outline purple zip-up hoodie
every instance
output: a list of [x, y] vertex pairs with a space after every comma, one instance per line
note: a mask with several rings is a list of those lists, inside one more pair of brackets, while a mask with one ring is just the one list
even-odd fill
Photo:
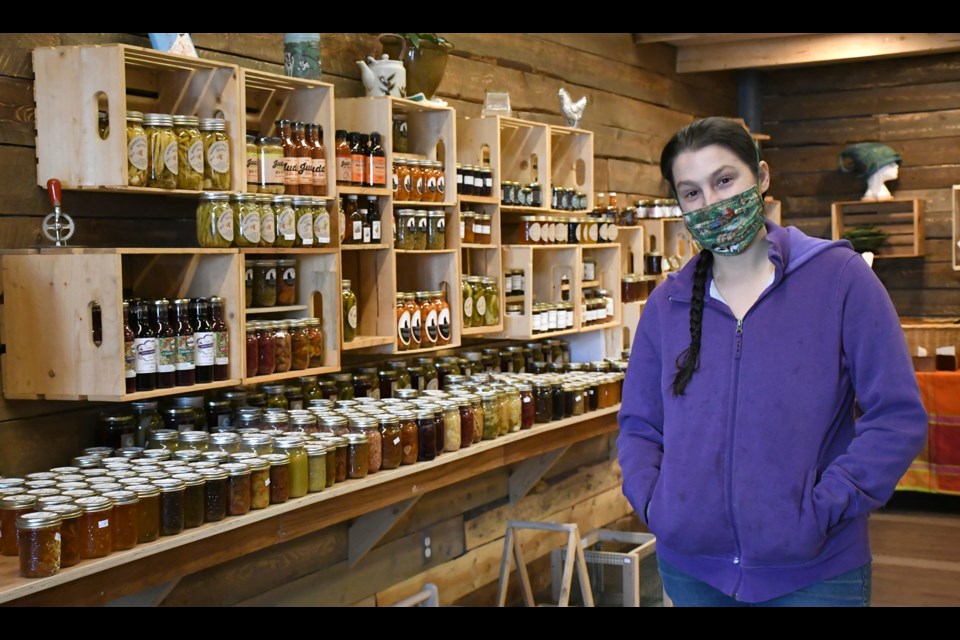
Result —
[[[625, 496], [656, 538], [658, 554], [681, 570], [744, 602], [763, 602], [869, 563], [868, 514], [885, 503], [926, 440], [927, 419], [898, 316], [882, 283], [848, 242], [810, 238], [795, 227], [783, 228], [767, 220], [768, 255], [775, 268], [775, 278], [739, 323], [727, 305], [709, 296], [710, 274], [704, 304], [700, 364], [682, 397], [673, 397], [672, 388], [678, 354], [688, 347], [694, 259], [650, 294], [637, 329], [623, 390], [618, 447]], [[863, 415], [854, 420], [855, 399]]]

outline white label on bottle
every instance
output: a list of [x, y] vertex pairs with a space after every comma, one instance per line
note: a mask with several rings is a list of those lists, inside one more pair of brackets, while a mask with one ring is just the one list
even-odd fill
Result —
[[362, 242], [363, 236], [363, 227], [362, 222], [358, 221], [352, 221], [352, 239], [356, 242]]
[[259, 184], [259, 170], [258, 159], [256, 155], [252, 156], [247, 156], [246, 163], [246, 180], [249, 188], [254, 187]]
[[136, 374], [147, 374], [156, 373], [157, 369], [157, 358], [158, 340], [155, 338], [135, 338], [134, 343], [134, 348], [136, 357], [135, 364]]
[[565, 223], [556, 223], [554, 230], [554, 242], [566, 242], [568, 233], [567, 226]]
[[277, 232], [279, 236], [288, 241], [296, 239], [296, 214], [292, 207], [287, 206], [279, 213], [278, 217]]
[[362, 231], [362, 242], [365, 244], [371, 244], [371, 228], [363, 226]]
[[481, 234], [487, 236], [491, 235], [491, 225], [482, 225], [481, 228]]
[[483, 232], [483, 225], [479, 223], [475, 222], [474, 222], [472, 226], [473, 226], [473, 230], [475, 235], [478, 234], [482, 234]]
[[417, 200], [421, 200], [424, 193], [424, 182], [422, 177], [417, 177], [415, 183], [415, 193], [418, 195]]
[[226, 241], [232, 243], [234, 239], [233, 211], [231, 207], [225, 207], [217, 220], [217, 230], [221, 237]]
[[224, 366], [229, 364], [229, 337], [227, 331], [219, 331], [215, 333], [215, 364], [217, 365]]
[[437, 320], [438, 326], [439, 337], [445, 341], [449, 341], [451, 333], [450, 314], [449, 307], [444, 307], [438, 314]]
[[438, 234], [442, 235], [445, 231], [445, 218], [437, 218], [436, 226]]
[[411, 338], [411, 330], [412, 332], [410, 312], [406, 311], [403, 311], [398, 321], [397, 329], [400, 342], [404, 345], [409, 345]]
[[566, 321], [566, 328], [573, 328], [573, 312], [572, 308], [565, 311]]
[[595, 264], [591, 262], [583, 262], [583, 272], [582, 279], [585, 280], [590, 281], [594, 280], [595, 270]]
[[606, 223], [602, 223], [598, 225], [599, 227], [598, 236], [600, 241], [605, 242], [607, 241], [607, 230], [608, 226]]
[[618, 229], [616, 225], [612, 224], [608, 226], [608, 241], [612, 242], [616, 241], [618, 237]]
[[203, 154], [203, 143], [201, 139], [197, 139], [188, 149], [188, 163], [194, 172], [202, 174], [204, 169]]
[[98, 528], [102, 529], [110, 526], [110, 522], [109, 519], [104, 519], [106, 520], [102, 520], [98, 521]]
[[328, 213], [324, 210], [316, 215], [314, 221], [314, 232], [316, 239], [319, 244], [330, 244], [330, 218]]
[[465, 318], [472, 318], [473, 314], [473, 300], [472, 296], [468, 296], [468, 297], [464, 299], [463, 306], [463, 312]]
[[538, 332], [542, 330], [542, 313], [535, 313], [533, 316], [533, 331], [534, 333]]
[[465, 237], [465, 222], [461, 219], [459, 225], [460, 223], [460, 238], [462, 241]]
[[131, 165], [137, 169], [142, 171], [146, 170], [148, 166], [147, 153], [147, 141], [145, 135], [136, 135], [128, 142], [128, 159]]
[[589, 224], [589, 232], [588, 234], [590, 242], [597, 242], [598, 238], [598, 224]]
[[195, 343], [193, 334], [177, 337], [177, 355], [176, 370], [191, 370], [195, 369], [194, 359], [195, 357]]
[[426, 390], [437, 390], [439, 387], [439, 383], [437, 378], [433, 378], [426, 383]]
[[308, 213], [298, 218], [296, 224], [297, 234], [304, 246], [313, 245], [313, 218], [311, 214]]
[[261, 216], [260, 225], [260, 230], [261, 240], [265, 242], [269, 245], [273, 245], [276, 239], [276, 223], [274, 215], [272, 211], [269, 211]]
[[486, 190], [492, 190], [492, 185], [493, 183], [492, 178], [492, 174], [487, 174], [484, 178], [484, 182]]
[[216, 335], [212, 332], [198, 332], [194, 334], [195, 344], [195, 362], [196, 366], [211, 366], [215, 364], [216, 356]]
[[437, 190], [436, 182], [435, 178], [431, 176], [427, 179], [426, 184], [426, 192], [430, 194], [435, 194]]
[[557, 313], [555, 309], [551, 309], [548, 311], [547, 330], [553, 330], [557, 329]]
[[438, 317], [435, 309], [430, 309], [427, 314], [425, 321], [425, 332], [427, 341], [432, 344], [436, 343], [438, 336]]
[[351, 328], [356, 329], [357, 326], [358, 314], [357, 306], [355, 305], [349, 308], [347, 316], [348, 323]]
[[372, 242], [379, 243], [381, 239], [381, 222], [378, 220], [374, 220], [372, 223]]
[[475, 182], [474, 177], [472, 174], [468, 174], [464, 176], [464, 184], [468, 186], [473, 187]]
[[419, 346], [422, 341], [422, 315], [419, 307], [413, 311], [411, 319], [412, 334], [414, 343]]
[[530, 242], [539, 242], [541, 238], [541, 229], [539, 223], [534, 222], [529, 224], [528, 229], [528, 234]]
[[246, 214], [242, 220], [242, 236], [249, 242], [255, 244], [259, 243], [261, 238], [260, 223], [260, 214], [254, 211]]
[[136, 364], [135, 341], [124, 342], [124, 344], [125, 348], [124, 358], [125, 364], [125, 378], [136, 378]]
[[319, 193], [316, 195], [326, 195], [328, 181], [325, 158], [313, 159], [313, 176], [314, 186], [319, 188]]
[[486, 308], [485, 296], [481, 296], [476, 299], [476, 315], [482, 318], [485, 314]]
[[229, 168], [229, 147], [226, 141], [216, 141], [210, 145], [207, 151], [207, 162], [214, 172], [223, 174], [228, 172]]
[[164, 164], [167, 170], [174, 175], [178, 175], [178, 143], [175, 141], [166, 146], [163, 151], [163, 158]]

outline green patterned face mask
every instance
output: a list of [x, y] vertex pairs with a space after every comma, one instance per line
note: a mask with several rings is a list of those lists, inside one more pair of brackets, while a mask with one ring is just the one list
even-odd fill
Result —
[[758, 186], [754, 185], [742, 193], [704, 207], [683, 214], [685, 225], [699, 245], [719, 255], [738, 255], [747, 249], [763, 226], [764, 212], [762, 197]]

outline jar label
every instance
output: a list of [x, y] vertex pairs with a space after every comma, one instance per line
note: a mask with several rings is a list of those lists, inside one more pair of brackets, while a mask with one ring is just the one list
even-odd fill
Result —
[[363, 238], [363, 225], [361, 221], [356, 220], [352, 222], [352, 237], [353, 241], [358, 242], [362, 242]]
[[354, 305], [349, 308], [347, 316], [347, 320], [349, 325], [352, 329], [356, 329], [357, 325], [358, 315], [357, 305]]
[[[274, 213], [271, 210], [261, 216], [260, 225], [260, 229], [261, 241], [265, 242], [268, 245], [273, 245], [276, 239], [276, 222]], [[252, 275], [248, 277], [252, 279]]]
[[215, 364], [222, 366], [229, 364], [229, 334], [225, 331], [215, 332]]
[[234, 239], [233, 210], [229, 207], [225, 207], [217, 219], [217, 230], [221, 237], [226, 241], [232, 243]]
[[427, 314], [425, 323], [427, 340], [431, 343], [436, 343], [438, 336], [438, 319], [436, 309], [430, 309]]
[[533, 313], [533, 332], [536, 333], [542, 330], [541, 313]]
[[296, 214], [292, 207], [288, 206], [281, 210], [277, 218], [277, 232], [279, 236], [288, 241], [294, 240], [296, 235]]
[[163, 159], [164, 165], [169, 172], [175, 175], [178, 175], [178, 145], [175, 139], [175, 141], [168, 144], [163, 151]]
[[435, 177], [431, 176], [426, 180], [425, 188], [427, 193], [432, 194], [436, 194], [437, 190], [436, 181]]
[[[483, 225], [482, 224], [480, 233], [483, 235], [490, 236], [491, 234], [491, 226], [489, 225]], [[489, 244], [489, 237], [488, 239], [487, 238]]]
[[261, 235], [260, 230], [260, 214], [254, 211], [245, 214], [241, 221], [241, 232], [243, 237], [249, 242], [255, 244], [259, 243]]
[[145, 171], [148, 167], [147, 152], [147, 141], [145, 135], [135, 135], [130, 140], [128, 144], [128, 160], [133, 167], [141, 171]]
[[313, 245], [313, 216], [309, 213], [298, 216], [296, 223], [296, 231], [303, 245]]
[[192, 170], [197, 173], [202, 174], [204, 169], [203, 154], [203, 144], [202, 139], [197, 139], [189, 146], [187, 156], [188, 162]]
[[407, 218], [406, 225], [408, 232], [411, 236], [417, 232], [417, 220], [411, 216]]
[[125, 352], [124, 356], [125, 366], [125, 378], [136, 378], [136, 360], [135, 341], [131, 341], [129, 342], [125, 342]]
[[157, 355], [158, 343], [157, 338], [136, 338], [134, 342], [135, 358], [135, 368], [137, 374], [148, 374], [155, 373], [157, 369]]
[[182, 336], [176, 337], [177, 343], [177, 351], [176, 370], [191, 370], [195, 369], [194, 359], [195, 355], [195, 347], [193, 334]]
[[463, 304], [463, 310], [464, 318], [472, 318], [473, 314], [473, 300], [472, 296], [469, 296], [464, 299]]
[[394, 193], [395, 198], [399, 188], [399, 177], [396, 171], [396, 166], [394, 166], [394, 171], [392, 177], [392, 189]]
[[195, 362], [196, 366], [211, 366], [215, 364], [216, 356], [216, 338], [214, 332], [199, 332], [194, 334], [195, 346]]
[[464, 240], [465, 236], [465, 228], [466, 230], [465, 222], [461, 219], [459, 224], [460, 226], [460, 237], [461, 241]]
[[411, 338], [411, 319], [409, 311], [404, 310], [401, 314], [398, 321], [398, 338], [403, 346], [409, 345]]
[[423, 197], [425, 187], [424, 182], [422, 176], [417, 176], [415, 183], [415, 193], [419, 195], [418, 200], [422, 200], [422, 195]]
[[314, 233], [319, 244], [330, 244], [330, 218], [328, 213], [325, 210], [314, 217]]
[[464, 184], [467, 186], [473, 187], [475, 183], [475, 179], [473, 173], [469, 173], [464, 176]]
[[484, 184], [486, 189], [491, 190], [492, 190], [492, 185], [493, 183], [492, 178], [492, 174], [487, 174], [484, 178]]
[[374, 220], [372, 223], [371, 234], [372, 232], [372, 242], [379, 243], [381, 239], [381, 222], [378, 220]]
[[386, 185], [386, 162], [385, 157], [374, 156], [372, 163], [372, 182], [374, 186], [382, 187]]
[[246, 159], [246, 179], [248, 186], [259, 184], [259, 171], [258, 158], [254, 155], [248, 155]]
[[413, 341], [418, 345], [420, 345], [422, 341], [422, 315], [419, 308], [412, 312], [412, 318], [411, 322]]
[[337, 182], [348, 183], [352, 182], [352, 160], [351, 156], [337, 156]]
[[177, 348], [176, 337], [172, 336], [168, 337], [163, 337], [158, 339], [158, 348], [157, 371], [163, 373], [174, 372], [176, 368]]
[[275, 268], [268, 268], [264, 273], [264, 280], [268, 288], [275, 288], [275, 282], [277, 277], [277, 273]]
[[599, 240], [605, 242], [607, 241], [607, 229], [608, 225], [606, 223], [598, 224], [599, 229], [598, 234]]
[[439, 383], [436, 377], [426, 382], [426, 390], [437, 390], [439, 387]]
[[351, 159], [351, 179], [355, 184], [359, 184], [363, 183], [364, 174], [363, 169], [363, 160], [364, 156], [360, 155], [353, 155]]
[[299, 185], [299, 160], [297, 157], [289, 156], [284, 156], [283, 161], [283, 174], [284, 178], [283, 181], [285, 185]]
[[412, 194], [413, 186], [412, 177], [408, 174], [403, 177], [403, 185], [404, 191], [406, 191], [408, 195], [408, 200], [413, 198], [408, 194]]
[[451, 328], [449, 307], [444, 307], [438, 314], [438, 329], [440, 338], [445, 341], [449, 341], [451, 336]]
[[371, 227], [365, 226], [363, 228], [363, 235], [362, 242], [365, 244], [370, 244], [372, 240], [372, 232]]
[[210, 144], [207, 153], [207, 162], [210, 167], [215, 173], [224, 174], [229, 171], [229, 147], [227, 141], [217, 141]]
[[528, 224], [528, 237], [531, 242], [539, 242], [541, 239], [541, 229], [539, 223], [534, 222]]
[[563, 223], [559, 223], [555, 225], [554, 232], [554, 242], [563, 242], [566, 240], [568, 233], [567, 229], [567, 225]]
[[439, 234], [443, 234], [445, 230], [445, 224], [446, 226], [445, 218], [436, 218], [436, 229]]
[[417, 222], [418, 232], [422, 234], [426, 235], [428, 228], [428, 220], [426, 216], [421, 216]]
[[325, 195], [328, 181], [325, 158], [315, 158], [313, 161], [313, 183], [316, 187], [320, 187], [320, 191], [319, 195]]
[[598, 239], [598, 229], [599, 225], [595, 223], [588, 224], [589, 228], [588, 232], [589, 242], [595, 243]]
[[483, 230], [484, 228], [482, 224], [477, 222], [474, 222], [472, 226], [473, 226], [473, 231], [475, 235], [478, 234], [483, 234]]
[[573, 328], [573, 313], [572, 309], [565, 310], [566, 322], [566, 328]]
[[110, 522], [109, 519], [106, 519], [98, 521], [98, 528], [102, 529], [110, 526]]
[[441, 196], [440, 201], [444, 201], [442, 197], [445, 193], [445, 176], [441, 173], [436, 181], [436, 189], [437, 193]]
[[346, 220], [344, 211], [342, 209], [338, 209], [339, 233], [341, 243], [344, 240], [346, 231]]
[[483, 317], [486, 312], [486, 305], [485, 296], [481, 295], [476, 298], [475, 304], [476, 312], [476, 316]]
[[617, 240], [618, 236], [618, 229], [616, 225], [610, 224], [608, 227], [608, 241], [613, 242]]

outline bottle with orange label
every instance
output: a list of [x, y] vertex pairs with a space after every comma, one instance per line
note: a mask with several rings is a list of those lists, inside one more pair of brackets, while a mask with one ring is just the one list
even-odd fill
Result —
[[335, 146], [336, 166], [335, 177], [337, 184], [344, 185], [352, 185], [352, 150], [349, 141], [347, 130], [336, 130], [335, 139]]
[[366, 186], [383, 188], [387, 186], [386, 177], [386, 160], [385, 153], [381, 145], [382, 139], [379, 133], [375, 132], [370, 135], [370, 142], [367, 156], [368, 160], [365, 175], [367, 179]]
[[364, 140], [367, 136], [361, 134], [356, 132], [351, 132], [349, 140], [351, 148], [351, 182], [356, 186], [364, 186], [364, 166], [366, 159], [366, 145]]

